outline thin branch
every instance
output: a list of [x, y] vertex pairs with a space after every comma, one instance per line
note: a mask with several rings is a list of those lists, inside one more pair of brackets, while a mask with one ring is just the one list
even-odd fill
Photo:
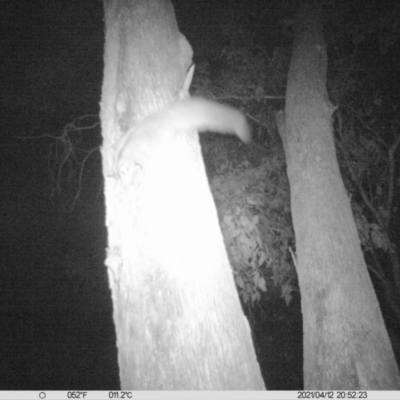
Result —
[[390, 147], [388, 152], [389, 160], [389, 173], [388, 196], [387, 205], [388, 219], [387, 217], [388, 224], [391, 219], [390, 217], [392, 212], [393, 197], [394, 193], [395, 170], [395, 164], [394, 155], [397, 148], [400, 143], [400, 135], [399, 135], [394, 143]]

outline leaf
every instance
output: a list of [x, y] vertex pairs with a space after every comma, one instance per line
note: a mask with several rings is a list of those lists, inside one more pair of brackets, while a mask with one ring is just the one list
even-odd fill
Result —
[[261, 251], [259, 259], [259, 266], [262, 266], [266, 260], [266, 255], [264, 251]]
[[291, 292], [293, 291], [292, 285], [290, 283], [286, 283], [282, 285], [282, 292], [281, 297], [283, 297], [285, 301], [287, 306], [288, 306], [292, 298]]
[[223, 220], [226, 225], [233, 228], [234, 227], [233, 218], [231, 215], [224, 215]]
[[386, 253], [390, 247], [390, 242], [387, 237], [382, 231], [378, 225], [374, 223], [373, 222], [370, 226], [371, 230], [371, 239], [375, 247], [384, 250]]
[[258, 281], [257, 285], [259, 289], [265, 292], [267, 291], [266, 285], [266, 281], [265, 281], [264, 277], [260, 277], [260, 279]]
[[256, 246], [254, 246], [255, 241], [251, 238], [248, 238], [242, 231], [242, 233], [239, 238], [240, 243], [241, 243], [248, 248], [252, 249]]
[[242, 289], [244, 289], [244, 282], [241, 276], [240, 275], [236, 275], [238, 276], [235, 276], [235, 278], [237, 286], [241, 288]]
[[231, 233], [231, 236], [234, 237], [241, 236], [243, 232], [243, 229], [241, 228], [236, 228], [238, 229], [234, 229]]
[[243, 227], [247, 227], [250, 223], [249, 219], [245, 216], [243, 214], [240, 218], [240, 222]]
[[286, 304], [288, 307], [292, 299], [292, 295], [290, 294], [286, 294], [284, 297], [284, 299], [286, 303]]
[[257, 205], [259, 204], [257, 200], [252, 197], [248, 196], [247, 195], [246, 200], [247, 204], [252, 205]]
[[253, 281], [256, 287], [257, 285], [258, 287], [258, 283], [260, 279], [260, 273], [257, 271], [256, 271], [253, 277]]

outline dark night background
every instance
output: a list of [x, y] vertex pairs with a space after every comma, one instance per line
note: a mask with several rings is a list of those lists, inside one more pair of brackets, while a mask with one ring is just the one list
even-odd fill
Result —
[[[100, 152], [94, 151], [101, 143], [98, 117], [103, 69], [103, 9], [101, 1], [93, 0], [81, 1], [16, 0], [1, 2], [1, 97], [2, 105], [0, 157], [1, 166], [0, 189], [0, 389], [5, 390], [80, 390], [119, 390], [118, 369], [111, 301], [106, 270], [104, 265], [106, 238]], [[299, 301], [296, 297], [289, 307], [277, 296], [254, 310], [252, 322], [256, 350], [268, 389], [302, 390], [302, 328]], [[179, 28], [193, 46], [195, 64], [208, 62], [210, 77], [219, 76], [220, 65], [214, 60], [225, 44], [219, 21], [225, 7], [235, 7], [240, 14], [252, 13], [251, 2], [229, 1], [175, 2]], [[291, 37], [279, 38], [284, 18], [293, 18], [292, 8], [271, 8], [270, 14], [262, 16], [258, 25], [254, 24], [254, 38], [265, 51], [272, 53], [277, 45], [291, 47]], [[78, 123], [89, 128], [79, 133], [69, 158], [65, 158], [65, 146], [61, 148], [52, 137], [62, 137], [67, 125], [83, 115], [87, 116]], [[399, 101], [398, 68], [382, 76], [382, 88]], [[69, 171], [58, 181], [55, 165]], [[81, 162], [85, 159], [85, 168], [79, 185], [78, 180]]]

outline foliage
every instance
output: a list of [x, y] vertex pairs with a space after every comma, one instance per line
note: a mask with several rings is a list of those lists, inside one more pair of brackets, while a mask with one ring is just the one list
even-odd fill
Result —
[[352, 207], [353, 213], [358, 231], [361, 244], [362, 248], [366, 251], [371, 252], [378, 249], [388, 252], [393, 246], [390, 241], [387, 235], [383, 232], [381, 227], [377, 223], [369, 222], [365, 215], [365, 211], [362, 206], [362, 205], [352, 201]]
[[[375, 97], [371, 99], [367, 107], [355, 101], [357, 91], [355, 88], [351, 98], [346, 100], [347, 96], [342, 92], [342, 85], [336, 86], [334, 82], [341, 80], [337, 77], [331, 84], [331, 95], [335, 98], [342, 100], [335, 115], [336, 141], [338, 152], [338, 157], [346, 190], [351, 197], [353, 211], [363, 249], [370, 252], [379, 249], [386, 252], [394, 250], [388, 235], [393, 218], [394, 206], [396, 195], [396, 178], [395, 174], [396, 162], [394, 155], [400, 143], [400, 138], [395, 138], [396, 125], [399, 125], [398, 117], [394, 114], [389, 124], [383, 125], [380, 116], [382, 105], [382, 99]], [[348, 81], [356, 81], [350, 76], [356, 73], [356, 68], [350, 68]], [[350, 83], [347, 88], [355, 87]], [[385, 117], [388, 117], [387, 110]]]
[[273, 286], [281, 287], [281, 295], [288, 305], [291, 299], [294, 288], [295, 272], [288, 260], [288, 249], [294, 238], [293, 231], [291, 227], [288, 185], [285, 173], [282, 169], [283, 162], [277, 157], [267, 158], [258, 168], [251, 168], [245, 160], [235, 167], [230, 161], [222, 164], [218, 174], [212, 179], [211, 187], [218, 209], [221, 227], [238, 289], [244, 303], [249, 303], [253, 304], [261, 299], [261, 292], [265, 292]]

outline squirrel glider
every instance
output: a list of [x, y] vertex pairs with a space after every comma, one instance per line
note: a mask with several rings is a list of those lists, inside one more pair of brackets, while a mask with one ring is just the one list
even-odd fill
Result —
[[202, 98], [196, 97], [192, 97], [170, 103], [167, 107], [157, 113], [148, 116], [133, 126], [133, 127], [120, 141], [117, 145], [115, 153], [115, 166], [117, 174], [119, 177], [124, 168], [132, 168], [136, 165], [142, 168], [144, 164], [151, 154], [151, 147], [156, 146], [156, 142], [164, 139], [172, 133], [181, 130], [189, 130], [194, 129], [200, 132], [207, 131], [217, 132], [223, 134], [234, 134], [244, 142], [247, 143], [251, 141], [251, 135], [249, 126], [243, 113], [233, 107]]

